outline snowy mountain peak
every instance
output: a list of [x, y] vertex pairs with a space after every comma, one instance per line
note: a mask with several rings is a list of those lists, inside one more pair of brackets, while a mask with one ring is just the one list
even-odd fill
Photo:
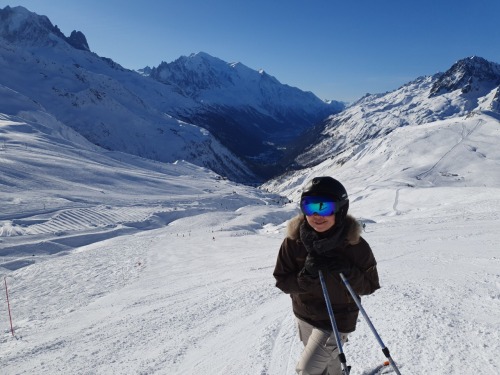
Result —
[[[197, 104], [174, 91], [168, 86], [121, 67], [110, 59], [102, 58], [85, 50], [86, 40], [84, 34], [74, 31], [68, 39], [58, 36], [59, 30], [45, 17], [34, 14], [21, 7], [13, 8], [8, 7], [1, 10], [0, 37], [0, 113], [16, 115], [20, 112], [38, 108], [84, 136], [89, 141], [108, 150], [119, 151], [166, 163], [178, 160], [185, 160], [210, 169], [228, 178], [240, 181], [255, 181], [254, 175], [242, 161], [225, 147], [207, 130], [172, 116], [170, 107], [192, 108]], [[17, 97], [25, 97], [30, 100], [18, 101]]]
[[420, 77], [391, 92], [365, 96], [342, 112], [333, 116], [326, 120], [323, 127], [318, 127], [316, 143], [295, 159], [296, 165], [306, 167], [327, 163], [342, 165], [363, 151], [368, 143], [383, 140], [390, 134], [400, 128], [415, 125], [420, 125], [455, 118], [468, 117], [481, 112], [491, 112], [493, 116], [498, 116], [500, 105], [500, 65], [477, 57], [471, 57], [457, 62], [448, 71], [430, 76]]
[[339, 112], [346, 106], [342, 103], [334, 101], [326, 103], [313, 94], [281, 83], [274, 77], [261, 70], [254, 70], [238, 62], [229, 63], [203, 52], [187, 55], [169, 63], [163, 62], [151, 71], [150, 77], [175, 89], [180, 93], [199, 104], [195, 111], [181, 109], [173, 115], [189, 122], [198, 124], [208, 129], [223, 141], [228, 148], [253, 164], [265, 165], [266, 173], [273, 174], [276, 170], [267, 172], [267, 169], [278, 168], [289, 144], [296, 141], [300, 136], [328, 116]]
[[1, 85], [38, 103], [47, 111], [94, 143], [109, 150], [118, 150], [165, 162], [183, 159], [210, 168], [220, 174], [239, 181], [253, 181], [263, 177], [258, 169], [261, 164], [278, 168], [278, 161], [283, 155], [283, 144], [288, 143], [326, 116], [339, 111], [339, 106], [328, 105], [313, 95], [280, 83], [272, 76], [255, 71], [240, 63], [228, 63], [203, 52], [181, 57], [171, 64], [163, 63], [157, 68], [145, 68], [139, 74], [124, 69], [113, 61], [90, 53], [87, 41], [83, 33], [74, 30], [68, 38], [45, 16], [40, 16], [22, 7], [6, 7], [0, 10], [0, 46], [8, 46], [0, 49]]
[[[222, 105], [239, 105], [262, 106], [266, 102], [272, 101], [276, 105], [281, 107], [286, 106], [290, 99], [300, 96], [298, 102], [302, 102], [305, 111], [311, 111], [311, 106], [322, 112], [331, 112], [331, 108], [327, 108], [324, 102], [310, 93], [306, 93], [296, 88], [282, 84], [274, 77], [268, 74], [263, 70], [256, 71], [239, 62], [229, 63], [203, 52], [198, 52], [187, 56], [183, 56], [170, 63], [163, 62], [151, 71], [151, 77], [164, 83], [181, 87], [185, 93], [194, 98]], [[329, 107], [334, 107], [333, 111], [337, 112], [343, 108], [342, 103], [336, 102]], [[291, 105], [296, 106], [297, 102]]]
[[244, 85], [248, 82], [258, 83], [263, 79], [272, 79], [276, 85], [282, 85], [273, 77], [269, 76], [262, 71], [258, 72], [250, 68], [239, 62], [235, 62], [229, 63], [203, 52], [193, 53], [188, 56], [182, 56], [171, 63], [162, 62], [158, 67], [152, 69], [151, 74], [152, 77], [164, 83], [173, 84], [183, 88], [183, 89], [190, 97], [197, 97], [201, 95], [204, 90], [209, 90], [217, 88], [227, 88]]
[[490, 85], [500, 85], [500, 65], [486, 60], [480, 57], [473, 56], [458, 61], [435, 82], [431, 89], [430, 97], [435, 96], [460, 89], [462, 93], [466, 94], [474, 89], [478, 90], [480, 84], [486, 82]]
[[[227, 64], [223, 61], [207, 54], [203, 52], [195, 53], [188, 56], [182, 56], [171, 63], [162, 62], [159, 66], [152, 69], [150, 74], [152, 78], [164, 83], [174, 84], [183, 88], [183, 91], [190, 96], [195, 96], [199, 91], [213, 87], [218, 87], [225, 86], [231, 83], [230, 75], [227, 71]], [[227, 74], [219, 74], [218, 71], [225, 71]]]
[[87, 51], [90, 51], [85, 35], [82, 32], [74, 30], [69, 37], [65, 36], [58, 27], [53, 25], [49, 19], [45, 16], [34, 13], [21, 6], [13, 7], [7, 6], [0, 10], [0, 36], [12, 43], [14, 42], [31, 45], [56, 45], [58, 40], [62, 40], [74, 48]]

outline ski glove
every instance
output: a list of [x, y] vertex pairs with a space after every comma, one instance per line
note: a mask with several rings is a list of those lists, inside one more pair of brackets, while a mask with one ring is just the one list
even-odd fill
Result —
[[329, 273], [330, 274], [337, 275], [342, 272], [347, 278], [350, 272], [351, 268], [350, 263], [346, 259], [339, 257], [329, 257], [318, 255], [313, 255], [309, 253], [306, 258], [304, 268], [307, 273], [313, 277], [319, 277], [319, 271], [321, 270], [323, 274]]
[[302, 292], [310, 292], [320, 287], [319, 280], [317, 277], [312, 276], [303, 268], [299, 273], [297, 276], [297, 283], [299, 287]]

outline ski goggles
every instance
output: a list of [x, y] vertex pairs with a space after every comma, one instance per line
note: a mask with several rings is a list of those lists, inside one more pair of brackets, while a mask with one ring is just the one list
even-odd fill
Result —
[[332, 198], [323, 197], [315, 196], [306, 196], [301, 199], [300, 206], [302, 212], [307, 216], [312, 216], [313, 214], [317, 214], [320, 216], [330, 216], [337, 212], [338, 208], [340, 208], [339, 203], [332, 201]]

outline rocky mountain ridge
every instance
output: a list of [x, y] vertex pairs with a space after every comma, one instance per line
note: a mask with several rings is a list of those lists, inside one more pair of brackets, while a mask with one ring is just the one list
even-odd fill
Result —
[[50, 37], [53, 35], [63, 40], [74, 48], [86, 51], [90, 51], [88, 43], [84, 34], [80, 31], [73, 30], [69, 37], [66, 37], [57, 26], [52, 24], [48, 17], [44, 16], [40, 16], [33, 13], [22, 7], [13, 7], [7, 6], [4, 9], [0, 9], [0, 36], [12, 43], [28, 44], [39, 43], [42, 45], [53, 45], [57, 43], [57, 39]]
[[383, 138], [398, 128], [468, 115], [478, 111], [500, 112], [499, 65], [479, 57], [461, 59], [446, 72], [418, 78], [391, 92], [381, 94], [367, 95], [343, 110], [343, 102], [324, 103], [312, 94], [283, 84], [263, 71], [255, 71], [240, 63], [228, 63], [203, 52], [181, 57], [172, 63], [162, 63], [157, 67], [142, 69], [139, 73], [125, 69], [115, 62], [91, 52], [84, 34], [74, 30], [68, 38], [44, 16], [39, 16], [21, 7], [0, 9], [0, 67], [3, 73], [0, 79], [3, 113], [16, 114], [23, 109], [8, 107], [10, 95], [21, 95], [29, 99], [35, 106], [78, 132], [91, 142], [106, 149], [124, 152], [163, 162], [183, 160], [211, 169], [222, 175], [240, 182], [254, 182], [268, 178], [287, 169], [307, 168], [331, 159], [340, 165], [354, 156], [369, 141]]
[[311, 93], [283, 84], [262, 70], [258, 71], [251, 69], [241, 63], [228, 63], [203, 52], [183, 56], [171, 63], [162, 63], [157, 67], [151, 69], [149, 76], [156, 80], [176, 88], [178, 92], [196, 101], [199, 105], [194, 112], [183, 108], [174, 109], [174, 116], [205, 127], [220, 138], [227, 147], [266, 174], [263, 167], [270, 164], [274, 166], [268, 171], [272, 174], [276, 172], [274, 165], [281, 164], [287, 152], [299, 150], [291, 149], [290, 144], [307, 132], [315, 125], [328, 116], [340, 112], [346, 105], [338, 101], [324, 102]]
[[[5, 7], [1, 12], [0, 48], [3, 73], [0, 84], [24, 95], [39, 103], [44, 109], [94, 143], [108, 149], [126, 152], [160, 161], [170, 162], [181, 159], [212, 169], [220, 174], [239, 181], [255, 181], [279, 172], [286, 145], [327, 115], [340, 111], [344, 105], [338, 102], [326, 103], [309, 93], [282, 84], [264, 72], [256, 72], [239, 63], [227, 63], [204, 53], [180, 58], [176, 62], [136, 72], [125, 69], [112, 60], [91, 52], [84, 34], [74, 30], [68, 38], [44, 16], [40, 16], [21, 7]], [[198, 131], [186, 134], [187, 126]]]
[[365, 96], [338, 114], [329, 117], [317, 131], [317, 141], [302, 154], [295, 159], [294, 164], [296, 168], [309, 167], [334, 158], [341, 164], [353, 156], [365, 143], [375, 139], [381, 139], [400, 127], [423, 124], [441, 120], [466, 116], [476, 111], [489, 111], [500, 114], [500, 65], [478, 57], [468, 57], [457, 62], [446, 72], [418, 78], [391, 92]]

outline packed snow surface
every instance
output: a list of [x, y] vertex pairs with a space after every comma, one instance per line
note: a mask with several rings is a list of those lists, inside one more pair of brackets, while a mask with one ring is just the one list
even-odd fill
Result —
[[[3, 374], [179, 374], [292, 375], [301, 350], [289, 297], [275, 288], [272, 274], [278, 250], [285, 235], [286, 221], [298, 213], [296, 202], [289, 203], [277, 194], [227, 181], [209, 171], [181, 161], [173, 164], [156, 163], [124, 154], [102, 151], [56, 122], [34, 117], [34, 113], [20, 117], [4, 116], [0, 119], [0, 272], [3, 289], [7, 285], [13, 326], [11, 330], [5, 291], [0, 294], [0, 367]], [[500, 254], [499, 250], [500, 184], [498, 145], [498, 121], [485, 115], [456, 124], [444, 122], [421, 127], [407, 127], [394, 134], [391, 143], [369, 144], [340, 168], [320, 166], [310, 174], [332, 174], [345, 183], [350, 193], [350, 213], [367, 224], [363, 236], [370, 244], [376, 256], [382, 288], [361, 301], [402, 374], [499, 374], [500, 368]], [[370, 374], [386, 359], [362, 315], [344, 350], [353, 375]], [[273, 188], [296, 200], [300, 185], [310, 175], [295, 176]]]

